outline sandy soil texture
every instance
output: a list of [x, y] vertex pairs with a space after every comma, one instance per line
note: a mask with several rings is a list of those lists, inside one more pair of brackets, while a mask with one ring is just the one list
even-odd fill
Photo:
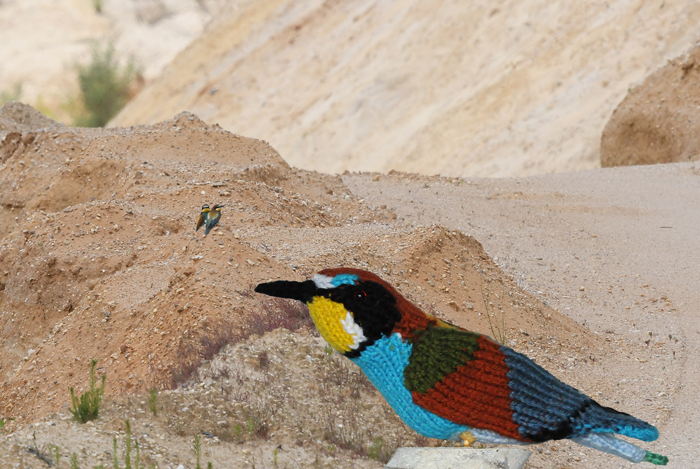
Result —
[[696, 47], [686, 54], [668, 62], [665, 66], [645, 79], [644, 82], [633, 88], [617, 108], [603, 131], [601, 139], [601, 163], [603, 167], [688, 161], [697, 161], [700, 157], [700, 143], [697, 137], [700, 126], [697, 117], [700, 100], [697, 84], [700, 77], [700, 49]]
[[[697, 456], [695, 398], [699, 325], [694, 311], [698, 258], [691, 239], [700, 216], [696, 203], [700, 170], [692, 164], [621, 168], [518, 179], [449, 179], [400, 173], [333, 176], [291, 168], [268, 143], [229, 133], [186, 113], [156, 125], [109, 129], [38, 128], [28, 124], [0, 146], [0, 311], [0, 416], [16, 418], [7, 425], [12, 434], [0, 437], [0, 452], [13, 467], [40, 467], [44, 463], [24, 450], [31, 445], [45, 452], [49, 443], [78, 454], [83, 467], [110, 461], [114, 435], [123, 449], [124, 419], [131, 418], [146, 460], [162, 468], [193, 464], [188, 441], [205, 431], [205, 455], [217, 467], [230, 467], [230, 461], [269, 468], [277, 458], [280, 467], [375, 467], [398, 444], [439, 444], [419, 438], [402, 424], [354, 369], [344, 367], [309, 330], [290, 303], [272, 303], [252, 293], [253, 285], [273, 278], [302, 279], [323, 268], [345, 265], [368, 269], [379, 274], [426, 311], [481, 333], [505, 333], [505, 342], [601, 402], [651, 421], [661, 429], [661, 440], [644, 446], [670, 456], [679, 467], [692, 467]], [[87, 427], [67, 420], [68, 386], [85, 389], [89, 358], [98, 358], [98, 374], [108, 374], [105, 416]], [[562, 441], [537, 446], [528, 467], [628, 467], [624, 461]], [[193, 227], [202, 203], [226, 203], [221, 224], [206, 238]], [[161, 391], [159, 416], [149, 415], [146, 392], [154, 387]], [[9, 107], [0, 110], [0, 121], [20, 112]]]

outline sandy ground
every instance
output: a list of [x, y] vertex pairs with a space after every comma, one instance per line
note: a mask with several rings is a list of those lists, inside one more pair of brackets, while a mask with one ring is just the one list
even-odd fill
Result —
[[[487, 319], [505, 320], [505, 342], [597, 400], [656, 424], [661, 429], [661, 439], [644, 447], [670, 456], [677, 467], [692, 467], [698, 452], [692, 438], [698, 427], [695, 400], [699, 324], [693, 310], [698, 259], [691, 240], [700, 215], [694, 204], [700, 172], [693, 164], [619, 168], [518, 179], [448, 179], [396, 173], [333, 176], [291, 168], [268, 143], [232, 134], [185, 113], [153, 126], [110, 129], [46, 128], [47, 122], [20, 108], [0, 110], [0, 121], [8, 137], [0, 148], [0, 326], [5, 331], [0, 346], [0, 413], [16, 419], [7, 425], [11, 433], [0, 438], [0, 451], [9, 467], [42, 467], [43, 463], [25, 450], [32, 445], [45, 452], [51, 443], [78, 454], [83, 467], [110, 462], [111, 440], [116, 436], [123, 448], [125, 418], [135, 419], [133, 434], [141, 443], [145, 460], [161, 468], [193, 465], [188, 442], [205, 430], [207, 457], [218, 467], [273, 467], [276, 456], [280, 467], [378, 467], [396, 445], [433, 444], [406, 429], [372, 388], [364, 385], [356, 370], [344, 368], [305, 327], [298, 310], [286, 303], [269, 303], [251, 292], [252, 285], [275, 278], [302, 279], [321, 269], [342, 265], [364, 268], [382, 275], [421, 308], [469, 329], [493, 335]], [[628, 468], [625, 461], [565, 442], [536, 445], [528, 468]], [[99, 359], [98, 373], [109, 376], [104, 417], [87, 427], [68, 420], [68, 386], [85, 389], [88, 359]], [[206, 238], [192, 230], [202, 202], [226, 202], [222, 224]], [[149, 416], [146, 392], [155, 386], [161, 393], [160, 416]], [[20, 115], [23, 125], [10, 124]]]

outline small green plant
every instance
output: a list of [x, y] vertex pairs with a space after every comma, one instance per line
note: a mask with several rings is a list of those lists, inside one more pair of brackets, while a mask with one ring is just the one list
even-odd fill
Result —
[[102, 13], [103, 5], [103, 0], [92, 0], [92, 3], [96, 13], [100, 14]]
[[200, 464], [201, 458], [201, 437], [198, 433], [194, 438], [194, 442], [192, 448], [192, 449], [195, 454], [196, 460], [196, 469], [202, 469]]
[[49, 449], [53, 451], [55, 465], [58, 469], [60, 466], [60, 460], [61, 456], [59, 447], [54, 445], [55, 446], [50, 446], [50, 448]]
[[69, 409], [75, 420], [81, 423], [85, 423], [91, 420], [97, 419], [99, 414], [99, 407], [104, 393], [106, 374], [102, 374], [101, 387], [96, 387], [95, 380], [95, 367], [98, 361], [94, 358], [91, 362], [89, 377], [90, 383], [90, 389], [81, 395], [79, 400], [75, 395], [73, 387], [70, 387], [70, 392], [73, 408]]
[[152, 388], [150, 391], [149, 398], [149, 407], [155, 417], [157, 414], [157, 404], [158, 392], [156, 388]]
[[[132, 434], [129, 420], [125, 419], [126, 431], [126, 435], [124, 459], [124, 469], [132, 469], [131, 458], [132, 448]], [[119, 469], [118, 450], [116, 435], [113, 439], [113, 465], [114, 469]], [[135, 464], [133, 469], [141, 469], [140, 458], [140, 448], [137, 440], [133, 441], [135, 449]]]
[[117, 439], [115, 435], [113, 438], [113, 465], [114, 469], [119, 469], [119, 464], [117, 450]]
[[10, 417], [6, 419], [4, 419], [0, 418], [0, 436], [8, 431], [3, 430], [3, 429], [7, 422], [14, 420], [14, 418]]
[[242, 437], [243, 430], [242, 426], [240, 424], [236, 424], [234, 427], [234, 436], [237, 441], [240, 441], [241, 435]]
[[207, 465], [207, 469], [213, 469], [213, 465], [212, 462], [208, 462]]
[[131, 431], [130, 424], [128, 419], [125, 420], [126, 428], [126, 440], [125, 445], [126, 443], [125, 456], [125, 469], [131, 469]]
[[[70, 468], [73, 469], [79, 469], [78, 460], [77, 454], [75, 453], [76, 452], [72, 453], [70, 461]], [[58, 464], [56, 466], [58, 469]]]
[[332, 346], [328, 344], [324, 347], [324, 350], [327, 355], [332, 355], [332, 354], [334, 350]]
[[251, 416], [246, 419], [246, 432], [250, 435], [265, 436], [268, 430], [267, 425], [256, 416]]
[[273, 454], [273, 464], [276, 468], [278, 466], [278, 462], [277, 460], [278, 456], [278, 452], [277, 448], [275, 448]]
[[122, 68], [115, 56], [115, 51], [113, 45], [109, 44], [103, 47], [93, 44], [91, 63], [78, 67], [78, 80], [80, 92], [78, 103], [73, 104], [74, 124], [80, 127], [102, 127], [123, 108], [132, 96], [132, 84], [140, 74], [132, 61]]

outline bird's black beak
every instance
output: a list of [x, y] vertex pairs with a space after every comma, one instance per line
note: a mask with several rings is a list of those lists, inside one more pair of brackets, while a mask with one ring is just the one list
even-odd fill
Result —
[[259, 284], [255, 288], [255, 292], [277, 297], [297, 300], [306, 303], [311, 301], [318, 288], [312, 280], [302, 282], [290, 281], [277, 281]]

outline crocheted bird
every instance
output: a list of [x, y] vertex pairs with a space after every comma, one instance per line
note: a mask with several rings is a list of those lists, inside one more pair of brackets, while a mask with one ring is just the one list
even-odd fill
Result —
[[332, 347], [358, 365], [404, 422], [419, 434], [432, 438], [463, 441], [465, 446], [475, 442], [502, 444], [532, 444], [550, 440], [565, 439], [621, 457], [635, 463], [646, 461], [658, 465], [666, 465], [668, 458], [645, 450], [614, 436], [618, 434], [644, 441], [655, 441], [659, 434], [655, 427], [630, 415], [601, 405], [581, 392], [562, 382], [527, 357], [483, 335], [465, 330], [428, 315], [407, 300], [389, 284], [372, 273], [356, 269], [340, 268], [324, 270], [305, 282], [279, 281], [259, 284], [255, 291], [263, 294], [302, 301], [308, 305], [310, 314], [321, 335]]
[[205, 236], [208, 235], [212, 228], [219, 222], [221, 215], [221, 210], [224, 205], [222, 204], [216, 204], [207, 214], [206, 221], [206, 225]]
[[210, 212], [210, 208], [208, 204], [204, 204], [199, 215], [196, 225], [196, 231], [198, 231], [206, 222], [208, 213]]

